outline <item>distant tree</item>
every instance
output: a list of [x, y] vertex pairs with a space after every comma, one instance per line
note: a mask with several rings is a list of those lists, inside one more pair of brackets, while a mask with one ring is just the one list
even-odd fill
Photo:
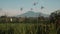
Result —
[[56, 21], [56, 19], [57, 21], [59, 16], [60, 18], [60, 10], [58, 10], [56, 11], [51, 13], [50, 18], [50, 23], [53, 23], [51, 22], [55, 23]]
[[8, 16], [6, 16], [1, 16], [1, 18], [4, 18]]
[[50, 18], [50, 23], [55, 23], [55, 21], [56, 17], [55, 19], [56, 14], [55, 13], [51, 13]]
[[[59, 30], [60, 28], [60, 10], [58, 10], [56, 11], [52, 13], [51, 12], [50, 19], [50, 23], [52, 23], [56, 25], [56, 30]], [[57, 32], [58, 34], [58, 31]]]

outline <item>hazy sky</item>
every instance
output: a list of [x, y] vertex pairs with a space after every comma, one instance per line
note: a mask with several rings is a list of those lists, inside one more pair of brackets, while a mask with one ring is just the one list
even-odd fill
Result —
[[[30, 11], [30, 8], [33, 8], [33, 11], [37, 12], [41, 12], [46, 14], [50, 14], [52, 12], [60, 9], [60, 0], [0, 0], [0, 15], [6, 14], [10, 16], [12, 16], [24, 13], [25, 12]], [[35, 6], [32, 4], [36, 2], [37, 2], [39, 3], [35, 5]], [[42, 10], [41, 11], [41, 6], [44, 6], [44, 9]], [[20, 11], [20, 8], [23, 7], [23, 11]], [[2, 9], [1, 10], [1, 8], [2, 8]]]

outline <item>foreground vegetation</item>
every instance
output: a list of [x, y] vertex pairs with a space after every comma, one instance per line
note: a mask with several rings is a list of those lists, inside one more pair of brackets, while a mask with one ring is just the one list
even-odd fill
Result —
[[56, 34], [56, 32], [55, 25], [53, 24], [49, 24], [47, 25], [42, 23], [40, 24], [33, 24], [29, 23], [31, 24], [25, 23], [27, 24], [21, 23], [4, 23], [6, 24], [1, 23], [0, 26], [0, 34], [5, 34], [3, 33], [8, 34], [43, 34], [41, 33], [46, 34]]

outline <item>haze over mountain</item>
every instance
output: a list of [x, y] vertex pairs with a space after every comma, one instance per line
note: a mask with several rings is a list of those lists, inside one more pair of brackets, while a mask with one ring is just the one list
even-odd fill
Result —
[[25, 13], [20, 15], [17, 15], [17, 17], [26, 17], [24, 16], [29, 17], [38, 17], [40, 15], [41, 16], [48, 17], [49, 15], [41, 13], [42, 12], [38, 13], [40, 12], [29, 11]]

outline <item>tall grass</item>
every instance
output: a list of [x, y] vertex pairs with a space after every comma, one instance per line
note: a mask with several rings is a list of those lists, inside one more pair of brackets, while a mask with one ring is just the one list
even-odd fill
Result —
[[[37, 24], [25, 23], [27, 24], [21, 23], [7, 23], [3, 24], [4, 23], [0, 24], [0, 30], [2, 30], [2, 31], [7, 33], [8, 34], [8, 30], [10, 29], [14, 29], [12, 30], [13, 32], [11, 33], [16, 34], [42, 34], [40, 33], [44, 34], [46, 33], [47, 34], [56, 34], [55, 25], [53, 24], [48, 24], [48, 25], [41, 23], [43, 24]], [[49, 31], [48, 29], [48, 32], [46, 26], [48, 26]], [[45, 27], [45, 28], [44, 29], [44, 27]], [[10, 32], [10, 31], [9, 30], [9, 32]]]

